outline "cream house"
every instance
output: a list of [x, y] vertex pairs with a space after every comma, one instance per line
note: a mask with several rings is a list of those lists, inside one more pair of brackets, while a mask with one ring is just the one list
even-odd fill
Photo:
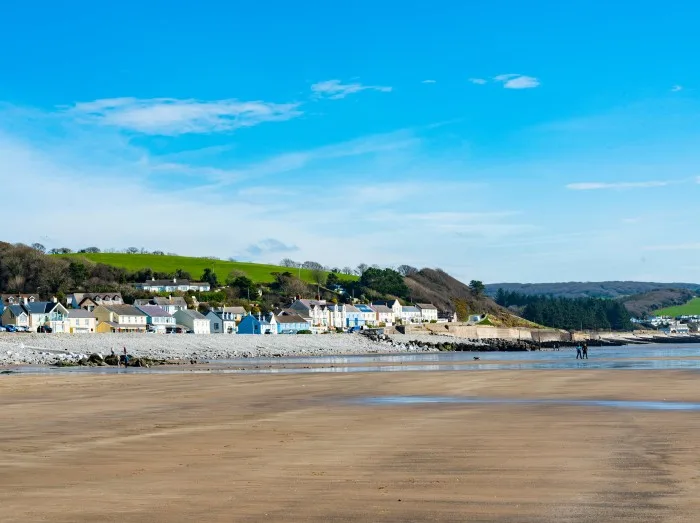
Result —
[[68, 333], [92, 333], [96, 332], [97, 321], [93, 312], [89, 310], [80, 308], [82, 309], [74, 309], [68, 310], [67, 318]]
[[434, 305], [430, 304], [423, 303], [419, 303], [415, 305], [421, 311], [421, 320], [425, 322], [438, 321], [438, 310]]
[[175, 319], [178, 324], [185, 327], [194, 334], [211, 334], [211, 321], [199, 312], [195, 310], [188, 309], [177, 311], [174, 315]]

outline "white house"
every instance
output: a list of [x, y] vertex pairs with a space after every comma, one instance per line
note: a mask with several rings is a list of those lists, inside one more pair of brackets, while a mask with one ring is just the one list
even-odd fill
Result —
[[188, 309], [186, 300], [182, 297], [161, 297], [157, 296], [149, 299], [139, 299], [135, 300], [134, 305], [138, 307], [149, 305], [154, 305], [158, 306], [167, 312], [172, 315], [179, 310], [184, 310]]
[[67, 316], [68, 328], [68, 333], [92, 333], [96, 332], [97, 321], [93, 312], [89, 310], [81, 308], [68, 310]]
[[660, 332], [661, 331], [667, 334], [688, 334], [690, 331], [688, 324], [682, 324], [677, 321], [672, 321], [665, 326], [660, 328]]
[[415, 304], [421, 313], [421, 317], [422, 321], [426, 322], [437, 321], [438, 319], [438, 310], [434, 305], [430, 304], [422, 303]]
[[29, 328], [35, 332], [41, 327], [50, 327], [54, 333], [68, 332], [68, 328], [67, 315], [68, 311], [64, 306], [57, 302], [32, 302], [22, 305], [23, 308], [27, 313], [29, 317]]
[[421, 323], [421, 311], [418, 307], [414, 306], [402, 306], [401, 319], [403, 324], [416, 323]]
[[402, 312], [402, 306], [398, 299], [393, 299], [395, 300], [377, 301], [373, 302], [372, 305], [383, 305], [391, 309], [394, 315], [394, 319], [401, 318]]
[[328, 304], [326, 307], [328, 318], [328, 324], [330, 328], [337, 329], [341, 329], [345, 327], [346, 321], [345, 306], [341, 304]]
[[327, 328], [330, 322], [328, 306], [326, 300], [316, 300], [300, 299], [292, 303], [289, 308], [293, 310], [303, 318], [309, 322], [311, 326], [316, 327]]
[[179, 310], [174, 315], [176, 322], [195, 334], [209, 334], [211, 331], [211, 321], [199, 312], [195, 310], [186, 309], [188, 310]]

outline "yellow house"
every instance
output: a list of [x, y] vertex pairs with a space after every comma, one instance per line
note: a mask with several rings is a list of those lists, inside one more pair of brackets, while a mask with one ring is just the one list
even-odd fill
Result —
[[147, 315], [132, 305], [100, 305], [93, 310], [97, 323], [96, 331], [102, 333], [119, 332], [146, 332], [147, 326]]

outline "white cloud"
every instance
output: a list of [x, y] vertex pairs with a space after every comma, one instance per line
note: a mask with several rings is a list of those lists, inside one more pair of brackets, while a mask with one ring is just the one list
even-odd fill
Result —
[[469, 81], [470, 82], [473, 84], [479, 85], [483, 85], [487, 83], [487, 80], [486, 80], [482, 78], [470, 78]]
[[646, 181], [644, 182], [618, 182], [614, 183], [596, 182], [589, 182], [573, 183], [566, 185], [566, 188], [572, 190], [592, 190], [615, 189], [649, 188], [667, 186], [672, 182], [664, 181]]
[[265, 122], [289, 120], [302, 114], [297, 103], [279, 104], [261, 101], [241, 101], [232, 99], [207, 102], [191, 99], [156, 98], [152, 99], [122, 98], [111, 98], [76, 104], [67, 111], [81, 121], [116, 127], [125, 130], [147, 134], [172, 136], [193, 133], [208, 133], [230, 131], [238, 128], [254, 126]]
[[373, 90], [381, 92], [391, 92], [393, 87], [383, 86], [364, 85], [360, 83], [343, 84], [340, 80], [335, 79], [326, 81], [319, 82], [312, 85], [311, 89], [315, 96], [320, 98], [341, 99], [351, 94], [366, 90]]
[[537, 78], [529, 76], [516, 74], [502, 74], [494, 77], [494, 80], [502, 83], [504, 88], [509, 89], [525, 89], [538, 87], [541, 84]]
[[678, 92], [683, 90], [683, 86], [679, 85], [675, 85], [671, 88], [671, 92]]
[[437, 81], [430, 79], [426, 79], [428, 80], [423, 80], [422, 83], [427, 84], [435, 84], [436, 82]]
[[255, 258], [260, 258], [260, 256], [265, 255], [294, 252], [300, 250], [297, 246], [292, 244], [288, 245], [274, 238], [268, 238], [251, 245], [246, 249], [246, 253]]

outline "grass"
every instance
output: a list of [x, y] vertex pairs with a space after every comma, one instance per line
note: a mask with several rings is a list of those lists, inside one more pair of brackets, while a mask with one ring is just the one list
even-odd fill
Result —
[[[146, 254], [99, 253], [97, 254], [79, 254], [57, 255], [62, 257], [73, 258], [85, 258], [93, 262], [105, 264], [123, 268], [132, 271], [148, 268], [158, 272], [174, 273], [178, 269], [189, 272], [195, 281], [199, 281], [205, 268], [211, 268], [216, 274], [220, 282], [224, 282], [232, 271], [240, 271], [256, 283], [268, 283], [274, 281], [273, 273], [288, 271], [295, 275], [299, 275], [304, 281], [312, 283], [312, 270], [289, 268], [273, 265], [243, 262], [234, 262], [204, 258], [177, 256], [166, 256]], [[356, 280], [357, 276], [339, 275], [340, 280]]]
[[669, 307], [655, 311], [653, 314], [659, 316], [671, 316], [673, 317], [685, 315], [700, 315], [700, 297], [696, 297], [682, 305]]

